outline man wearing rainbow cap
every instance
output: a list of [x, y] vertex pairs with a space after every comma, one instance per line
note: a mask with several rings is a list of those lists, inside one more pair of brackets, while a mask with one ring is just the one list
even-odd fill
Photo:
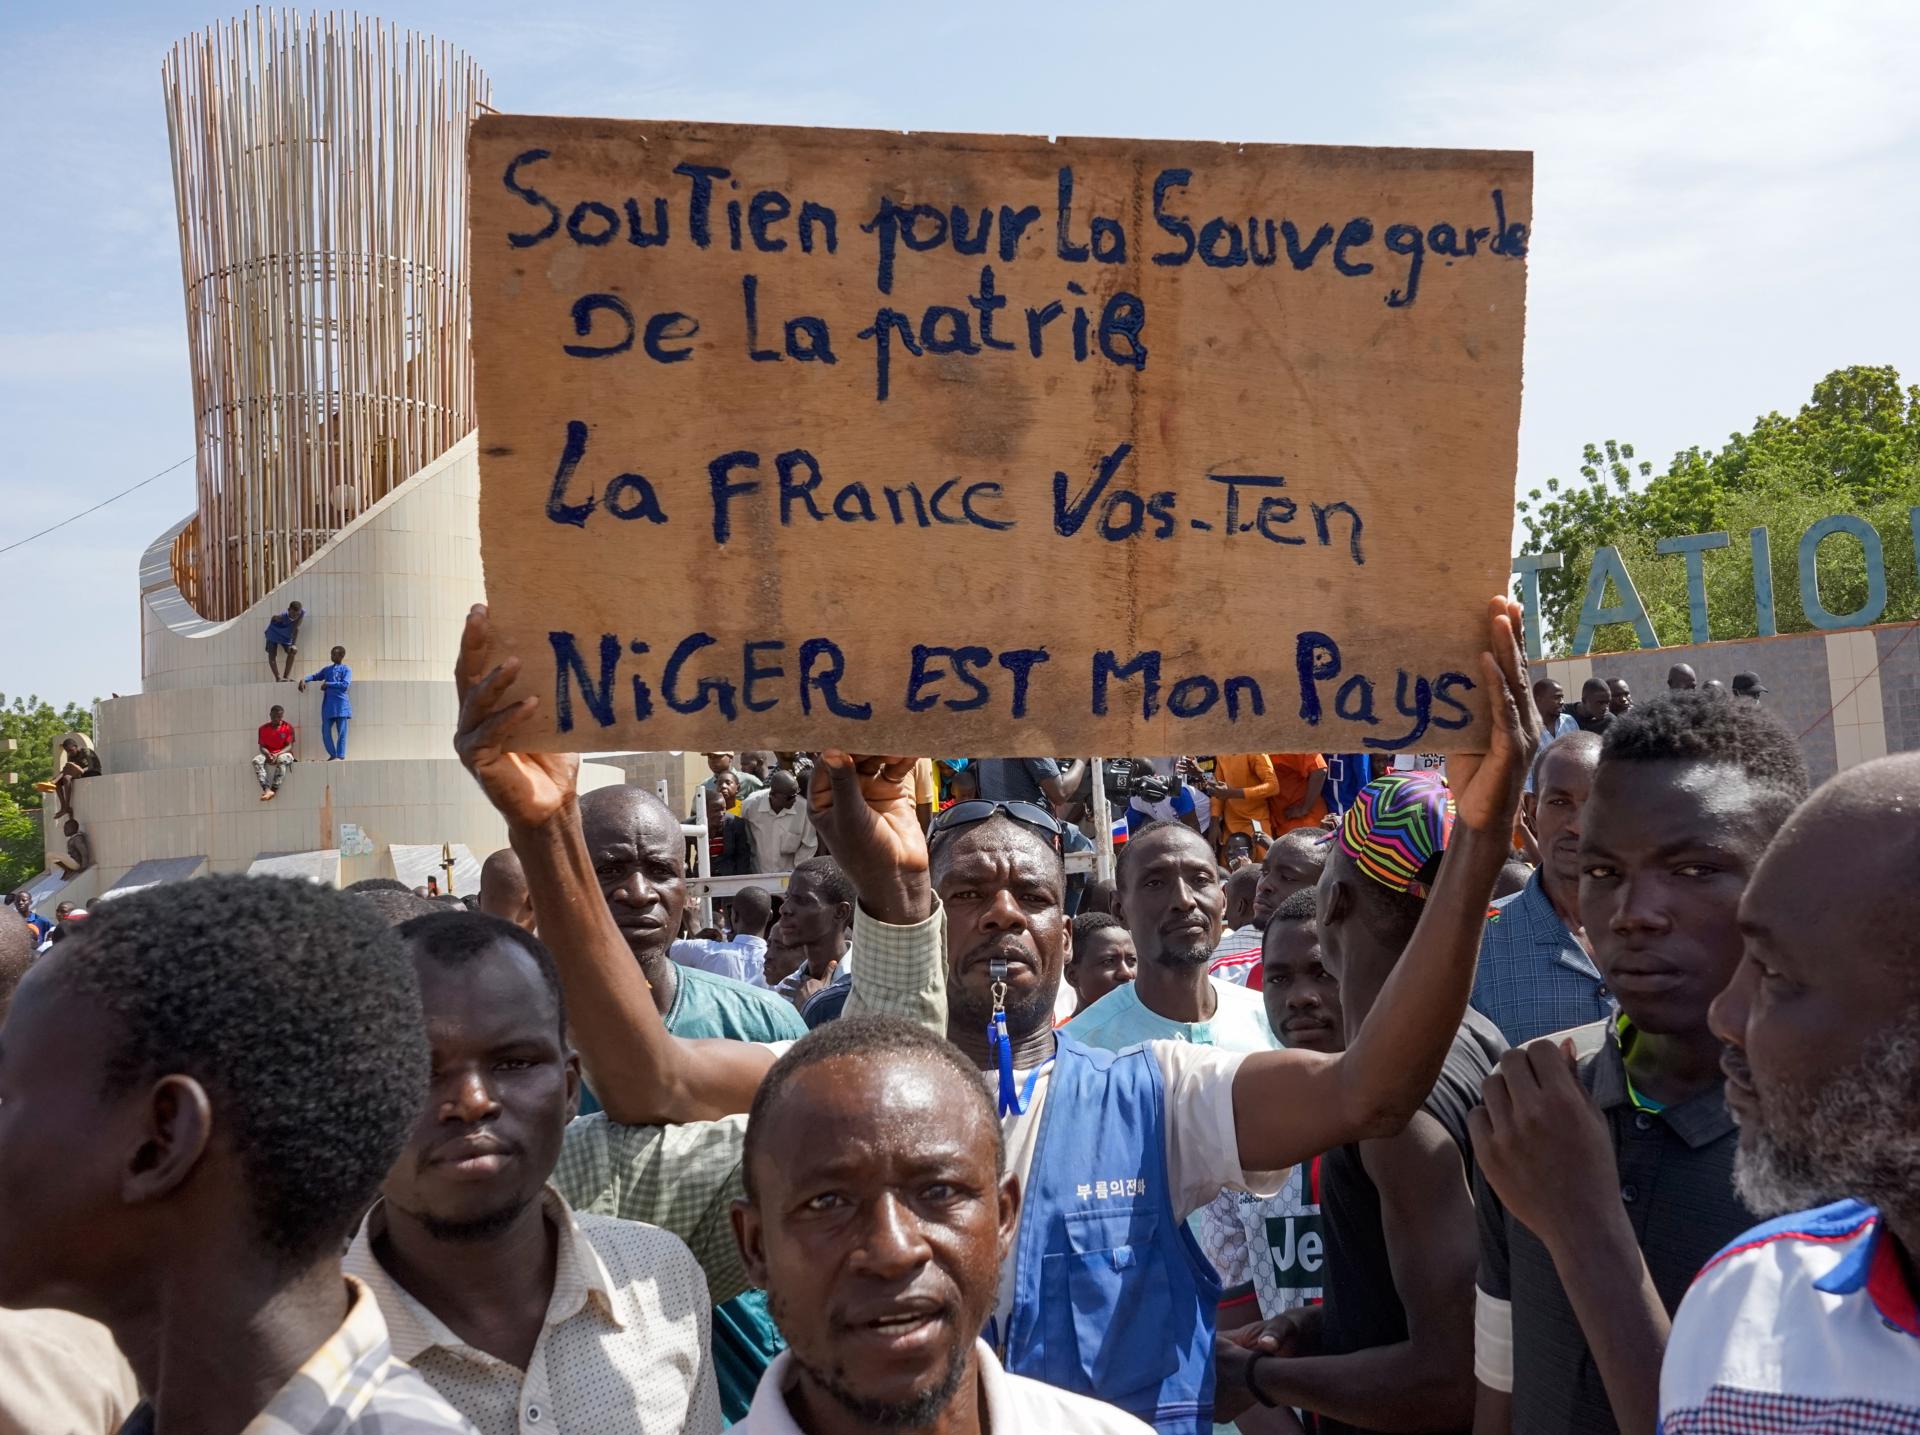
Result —
[[[1268, 1322], [1254, 1349], [1281, 1359], [1255, 1359], [1246, 1378], [1259, 1399], [1316, 1411], [1328, 1435], [1389, 1429], [1469, 1430], [1474, 1416], [1473, 1319], [1478, 1246], [1466, 1120], [1506, 1044], [1489, 1021], [1468, 1009], [1431, 1092], [1411, 1122], [1396, 1134], [1334, 1147], [1321, 1166], [1325, 1262], [1324, 1304], [1285, 1312]], [[1391, 772], [1363, 788], [1340, 822], [1317, 888], [1322, 961], [1338, 979], [1348, 1040], [1359, 1032], [1419, 925], [1455, 826], [1454, 796], [1437, 773]]]

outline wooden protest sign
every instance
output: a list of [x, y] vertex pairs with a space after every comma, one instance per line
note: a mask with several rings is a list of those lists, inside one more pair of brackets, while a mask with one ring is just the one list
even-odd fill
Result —
[[788, 748], [983, 755], [1475, 749], [1487, 734], [1478, 665], [1488, 597], [1507, 589], [1531, 196], [1530, 154], [890, 133], [497, 115], [472, 126], [471, 254], [486, 582], [499, 654], [517, 653], [542, 710], [522, 743], [533, 749]]

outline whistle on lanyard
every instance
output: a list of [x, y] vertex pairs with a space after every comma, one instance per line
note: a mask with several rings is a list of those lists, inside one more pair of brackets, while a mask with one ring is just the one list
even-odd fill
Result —
[[[1015, 1087], [1012, 1057], [1012, 1046], [1007, 1030], [1004, 1005], [1007, 988], [1008, 962], [1003, 958], [992, 958], [989, 964], [992, 1006], [987, 1028], [988, 1047], [994, 1056], [999, 1078], [998, 1111], [1001, 1116], [1024, 1114], [1027, 1102]], [[1030, 1081], [1028, 1096], [1033, 1088]]]

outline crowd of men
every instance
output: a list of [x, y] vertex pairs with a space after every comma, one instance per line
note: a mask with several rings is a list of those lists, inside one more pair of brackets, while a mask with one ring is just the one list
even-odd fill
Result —
[[[1577, 730], [1603, 736], [1614, 719], [1632, 710], [1634, 703], [1631, 686], [1625, 677], [1603, 678], [1597, 675], [1584, 679], [1579, 700], [1568, 706], [1561, 683], [1544, 678], [1532, 686], [1543, 719], [1542, 737], [1548, 742]], [[1734, 676], [1729, 685], [1712, 678], [1702, 684], [1693, 665], [1682, 662], [1670, 666], [1665, 685], [1668, 693], [1702, 691], [1757, 702], [1770, 691], [1754, 671], [1742, 671]]]
[[1111, 883], [1067, 880], [1081, 763], [995, 759], [957, 765], [823, 752], [803, 774], [758, 755], [710, 754], [707, 841], [741, 821], [754, 867], [787, 880], [734, 893], [727, 931], [690, 935], [687, 833], [680, 816], [634, 785], [577, 794], [578, 758], [508, 750], [531, 706], [504, 701], [518, 661], [489, 669], [486, 611], [471, 616], [460, 654], [458, 750], [511, 836], [485, 865], [478, 909], [375, 882], [348, 891], [229, 876], [153, 888], [104, 905], [47, 950], [27, 920], [0, 922], [0, 1430], [395, 1435], [432, 1431], [1064, 1432], [1355, 1431], [1914, 1431], [1920, 1415], [1920, 754], [1860, 765], [1812, 793], [1796, 739], [1749, 692], [1674, 691], [1644, 705], [1590, 683], [1570, 724], [1557, 689], [1529, 684], [1512, 604], [1488, 610], [1489, 753], [1434, 771], [1386, 771], [1344, 794], [1332, 769], [1258, 756], [1126, 766], [1127, 836]]

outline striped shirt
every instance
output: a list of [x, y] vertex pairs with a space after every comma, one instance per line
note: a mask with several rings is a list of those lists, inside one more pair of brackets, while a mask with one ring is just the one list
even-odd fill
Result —
[[[348, 1276], [350, 1306], [346, 1320], [332, 1338], [320, 1347], [244, 1428], [240, 1435], [421, 1435], [478, 1435], [473, 1426], [411, 1369], [394, 1357], [380, 1306], [366, 1285]], [[155, 1435], [155, 1412], [150, 1404], [142, 1403], [121, 1427], [120, 1435]]]
[[1263, 957], [1262, 945], [1263, 933], [1261, 928], [1250, 924], [1224, 934], [1209, 960], [1209, 975], [1229, 981], [1256, 991], [1262, 989], [1262, 982], [1256, 979], [1260, 973]]
[[1707, 1265], [1686, 1295], [1674, 1322], [1661, 1373], [1660, 1430], [1668, 1435], [1718, 1435], [1722, 1432], [1845, 1432], [1850, 1435], [1916, 1435], [1920, 1430], [1920, 1294], [1905, 1271], [1893, 1236], [1877, 1209], [1855, 1199], [1766, 1222], [1738, 1238]]

